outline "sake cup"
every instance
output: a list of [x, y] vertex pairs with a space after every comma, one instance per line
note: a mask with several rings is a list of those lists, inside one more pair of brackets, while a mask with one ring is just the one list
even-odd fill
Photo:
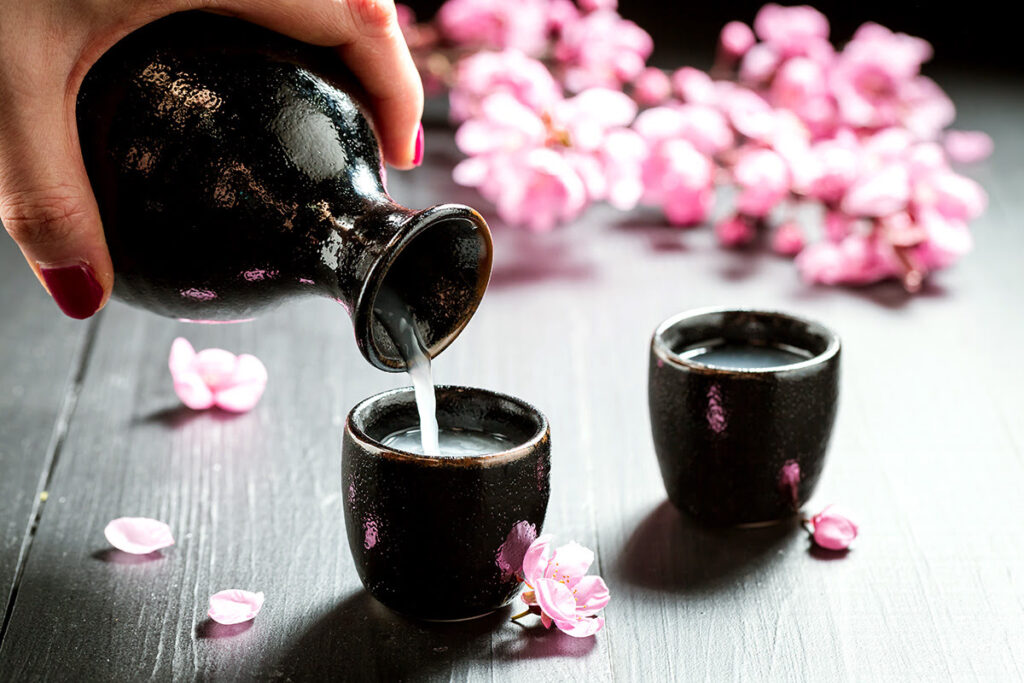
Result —
[[653, 441], [668, 498], [675, 506], [705, 524], [719, 526], [767, 523], [791, 516], [809, 498], [821, 474], [838, 405], [840, 341], [836, 334], [820, 323], [777, 312], [749, 310], [703, 309], [685, 312], [665, 320], [654, 332], [650, 350], [648, 396]]
[[479, 388], [436, 386], [437, 419], [441, 430], [457, 428], [502, 434], [512, 442], [505, 450], [484, 455], [428, 456], [385, 446], [386, 436], [420, 424], [412, 388], [395, 389], [368, 398], [351, 409], [344, 428], [342, 467], [345, 523], [350, 548], [358, 574], [366, 590], [383, 604], [404, 615], [433, 621], [454, 621], [484, 616], [507, 604], [519, 593], [521, 565], [526, 549], [541, 531], [549, 498], [550, 434], [547, 420], [540, 411], [518, 398]]

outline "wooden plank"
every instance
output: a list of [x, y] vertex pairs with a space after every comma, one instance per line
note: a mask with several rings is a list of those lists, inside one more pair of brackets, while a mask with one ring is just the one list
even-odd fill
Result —
[[66, 319], [53, 304], [27, 267], [15, 243], [5, 235], [0, 235], [0, 353], [0, 615], [5, 614], [21, 559], [27, 550], [32, 521], [42, 506], [40, 496], [63, 425], [73, 404], [73, 374], [82, 361], [83, 344], [89, 324]]
[[[300, 303], [245, 326], [188, 327], [113, 306], [103, 324], [51, 487], [51, 499], [40, 525], [0, 657], [0, 678], [229, 678], [434, 680], [901, 679], [1015, 678], [1024, 675], [1024, 529], [1021, 364], [1013, 361], [1024, 341], [1018, 298], [1023, 233], [1018, 228], [1023, 140], [1012, 112], [1024, 110], [1021, 87], [966, 82], [953, 89], [967, 126], [987, 129], [997, 137], [997, 156], [979, 169], [993, 205], [976, 227], [977, 251], [912, 299], [889, 285], [860, 290], [806, 288], [789, 262], [769, 254], [723, 252], [707, 232], [660, 228], [652, 214], [592, 210], [573, 227], [541, 238], [500, 230], [494, 281], [474, 322], [434, 367], [438, 382], [480, 385], [521, 395], [549, 416], [553, 434], [552, 498], [545, 530], [598, 549], [597, 567], [613, 588], [605, 632], [582, 641], [507, 623], [508, 612], [466, 624], [436, 625], [408, 621], [385, 610], [362, 591], [345, 547], [337, 476], [342, 419], [354, 402], [404, 380], [376, 372], [359, 357], [340, 309], [327, 302]], [[835, 327], [844, 338], [843, 393], [829, 464], [810, 511], [834, 500], [857, 510], [864, 531], [854, 550], [840, 560], [814, 553], [796, 523], [752, 531], [710, 531], [693, 526], [667, 505], [650, 442], [645, 389], [648, 336], [659, 321], [680, 309], [707, 305], [764, 306], [815, 317]], [[164, 364], [171, 338], [184, 331], [195, 343], [258, 353], [270, 368], [271, 384], [259, 408], [238, 418], [177, 409]], [[112, 516], [146, 514], [171, 522], [179, 542], [155, 560], [132, 561], [107, 549], [101, 529]], [[445, 169], [446, 137], [430, 132], [428, 169], [391, 178], [395, 195], [413, 205], [468, 196], [452, 190]], [[266, 608], [250, 627], [214, 628], [203, 617], [208, 595], [227, 586], [266, 591]]]

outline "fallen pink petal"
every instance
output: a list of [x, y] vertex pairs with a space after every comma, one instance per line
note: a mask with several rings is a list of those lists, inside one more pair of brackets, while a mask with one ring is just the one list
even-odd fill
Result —
[[264, 601], [264, 592], [254, 592], [238, 589], [227, 589], [210, 596], [208, 617], [218, 623], [228, 625], [242, 623], [254, 619], [262, 608]]
[[174, 540], [169, 526], [165, 523], [154, 519], [141, 517], [123, 517], [115, 519], [108, 523], [104, 530], [104, 534], [108, 541], [114, 548], [130, 554], [142, 555], [151, 553], [174, 544]]
[[187, 340], [179, 337], [172, 344], [168, 364], [176, 394], [185, 406], [195, 410], [204, 410], [215, 405], [230, 412], [244, 412], [250, 410], [258, 403], [264, 392], [268, 378], [266, 367], [258, 358], [249, 354], [236, 355], [226, 350], [213, 348], [197, 352]]
[[851, 518], [835, 505], [828, 505], [810, 520], [813, 541], [819, 546], [829, 550], [839, 551], [847, 549], [858, 534], [858, 526]]

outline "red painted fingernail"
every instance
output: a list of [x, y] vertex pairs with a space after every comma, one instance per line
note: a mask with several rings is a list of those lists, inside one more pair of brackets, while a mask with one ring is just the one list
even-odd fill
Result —
[[77, 319], [85, 319], [94, 314], [99, 308], [103, 298], [103, 290], [89, 266], [83, 263], [58, 267], [40, 267], [41, 274], [51, 295], [59, 307], [67, 316]]
[[414, 156], [412, 161], [413, 165], [418, 166], [422, 163], [424, 152], [424, 130], [421, 122], [420, 123], [415, 143], [415, 147]]

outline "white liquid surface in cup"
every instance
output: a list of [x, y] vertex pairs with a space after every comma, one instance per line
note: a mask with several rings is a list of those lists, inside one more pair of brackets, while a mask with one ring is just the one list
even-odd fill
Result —
[[514, 446], [513, 441], [504, 435], [471, 430], [453, 429], [441, 429], [437, 435], [439, 446], [438, 452], [428, 454], [423, 448], [424, 441], [420, 429], [414, 427], [390, 434], [382, 440], [383, 445], [396, 449], [421, 454], [443, 457], [492, 454], [508, 450]]

